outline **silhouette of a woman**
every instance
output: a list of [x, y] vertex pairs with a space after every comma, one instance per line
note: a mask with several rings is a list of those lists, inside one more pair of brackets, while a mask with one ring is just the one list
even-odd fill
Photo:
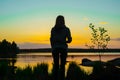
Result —
[[[58, 80], [60, 77], [60, 80], [64, 80], [65, 78], [65, 67], [67, 55], [68, 46], [67, 43], [70, 43], [72, 40], [71, 34], [69, 29], [70, 28], [66, 27], [64, 17], [60, 15], [58, 16], [57, 16], [55, 25], [51, 30], [51, 35], [50, 39], [52, 50], [52, 54], [54, 63], [53, 70], [53, 74], [54, 80]], [[59, 64], [59, 57], [60, 59], [60, 67]]]

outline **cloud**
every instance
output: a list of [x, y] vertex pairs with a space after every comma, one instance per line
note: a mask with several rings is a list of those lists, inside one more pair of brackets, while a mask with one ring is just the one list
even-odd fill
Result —
[[88, 21], [89, 19], [90, 18], [84, 17], [83, 20]]
[[85, 25], [84, 30], [89, 30], [89, 28], [90, 27], [86, 26]]
[[99, 24], [106, 25], [104, 24], [108, 24], [108, 22], [106, 22], [102, 21], [104, 22], [99, 22]]
[[19, 43], [18, 46], [20, 49], [31, 49], [44, 48], [50, 48], [50, 44], [37, 43], [33, 43], [28, 42], [24, 43]]
[[120, 41], [120, 38], [112, 38], [114, 39], [110, 39], [116, 41]]

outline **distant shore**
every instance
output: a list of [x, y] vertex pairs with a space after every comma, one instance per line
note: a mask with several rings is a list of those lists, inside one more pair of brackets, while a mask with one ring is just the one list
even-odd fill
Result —
[[[70, 48], [69, 47], [68, 52], [72, 53], [76, 52], [74, 53], [78, 53], [87, 52], [85, 53], [89, 52], [87, 53], [92, 52], [116, 52], [116, 53], [120, 52], [120, 49], [84, 49], [74, 48]], [[53, 50], [50, 48], [41, 48], [39, 49], [20, 49], [20, 53], [26, 53], [30, 52], [28, 53], [39, 52], [45, 52], [43, 53], [47, 52], [45, 53], [50, 52]]]

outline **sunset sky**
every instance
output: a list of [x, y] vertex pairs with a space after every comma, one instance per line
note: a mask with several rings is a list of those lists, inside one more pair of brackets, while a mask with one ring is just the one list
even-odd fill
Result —
[[63, 15], [65, 18], [65, 20], [66, 26], [70, 28], [72, 34], [73, 40], [69, 47], [80, 48], [85, 48], [85, 43], [90, 44], [91, 32], [88, 26], [89, 26], [90, 23], [92, 23], [97, 27], [103, 27], [108, 30], [108, 34], [110, 35], [111, 39], [108, 46], [110, 48], [120, 48], [120, 0], [0, 0], [0, 41], [4, 39], [6, 39], [9, 41], [15, 41], [21, 49], [22, 48], [43, 48], [50, 47], [50, 43], [49, 41], [50, 35], [50, 31], [53, 26], [54, 26], [56, 17], [59, 15]]

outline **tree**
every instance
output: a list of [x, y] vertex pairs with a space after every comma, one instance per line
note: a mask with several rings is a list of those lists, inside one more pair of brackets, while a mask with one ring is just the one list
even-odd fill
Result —
[[14, 41], [11, 43], [9, 42], [5, 39], [1, 41], [0, 44], [0, 58], [9, 58], [9, 60], [7, 60], [8, 63], [13, 66], [16, 61], [17, 53], [19, 53], [19, 48], [18, 48], [16, 43]]
[[[95, 28], [95, 26], [91, 23], [90, 22], [89, 27], [92, 31], [91, 35], [92, 35], [91, 41], [92, 43], [93, 44], [89, 46], [91, 47], [92, 45], [92, 48], [95, 47], [93, 48], [102, 49], [107, 49], [108, 42], [110, 41], [110, 36], [108, 34], [106, 29], [102, 27], [97, 28], [99, 29]], [[99, 52], [99, 57], [101, 61], [101, 56]], [[86, 46], [88, 46], [87, 44]]]

